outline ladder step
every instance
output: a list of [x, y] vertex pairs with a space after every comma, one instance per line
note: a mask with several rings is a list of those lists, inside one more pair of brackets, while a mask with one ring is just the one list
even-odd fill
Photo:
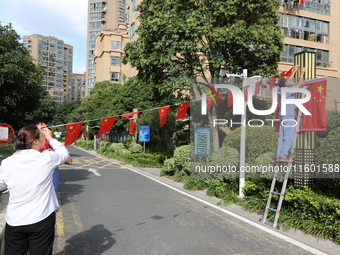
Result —
[[272, 194], [280, 195], [284, 196], [285, 195], [278, 192], [274, 192], [273, 190]]
[[277, 212], [277, 210], [273, 208], [268, 207], [267, 209], [271, 211]]

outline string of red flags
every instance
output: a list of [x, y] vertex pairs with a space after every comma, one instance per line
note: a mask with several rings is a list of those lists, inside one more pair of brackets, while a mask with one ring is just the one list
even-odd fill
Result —
[[158, 107], [159, 117], [160, 123], [160, 127], [162, 127], [166, 122], [166, 121], [170, 107], [171, 106], [167, 106], [159, 108]]
[[78, 138], [80, 136], [83, 124], [83, 122], [79, 122], [81, 123], [75, 123], [66, 125], [65, 140], [65, 144], [63, 145], [67, 146], [70, 145], [75, 142]]
[[102, 135], [107, 132], [109, 132], [117, 117], [115, 116], [116, 117], [111, 117], [102, 119], [100, 126], [100, 128], [98, 134], [99, 137], [102, 138]]

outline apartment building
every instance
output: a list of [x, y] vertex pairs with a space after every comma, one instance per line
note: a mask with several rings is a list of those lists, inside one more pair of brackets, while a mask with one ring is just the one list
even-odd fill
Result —
[[71, 96], [71, 100], [74, 101], [80, 101], [84, 99], [85, 98], [86, 84], [86, 74], [81, 74], [73, 73], [72, 76], [72, 87], [69, 91], [69, 93]]
[[41, 65], [45, 70], [43, 77], [42, 87], [51, 95], [54, 101], [61, 103], [64, 101], [71, 101], [71, 95], [68, 93], [72, 86], [72, 76], [73, 54], [73, 46], [67, 44], [63, 41], [52, 36], [45, 36], [37, 34], [26, 36], [23, 37], [23, 43], [28, 50], [31, 56], [35, 59], [37, 64]]

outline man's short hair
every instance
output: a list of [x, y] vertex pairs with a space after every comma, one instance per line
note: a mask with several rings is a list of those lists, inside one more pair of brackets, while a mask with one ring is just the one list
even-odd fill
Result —
[[279, 81], [278, 86], [280, 87], [284, 87], [287, 85], [285, 84], [287, 79], [288, 78], [284, 77]]
[[28, 124], [28, 125], [32, 125], [36, 126], [41, 123], [46, 123], [44, 119], [41, 117], [35, 117], [35, 118], [31, 120]]

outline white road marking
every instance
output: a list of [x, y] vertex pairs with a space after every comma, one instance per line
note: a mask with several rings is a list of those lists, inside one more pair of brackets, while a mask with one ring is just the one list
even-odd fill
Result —
[[90, 168], [88, 171], [93, 173], [97, 176], [101, 176], [102, 175], [98, 173], [98, 170]]

